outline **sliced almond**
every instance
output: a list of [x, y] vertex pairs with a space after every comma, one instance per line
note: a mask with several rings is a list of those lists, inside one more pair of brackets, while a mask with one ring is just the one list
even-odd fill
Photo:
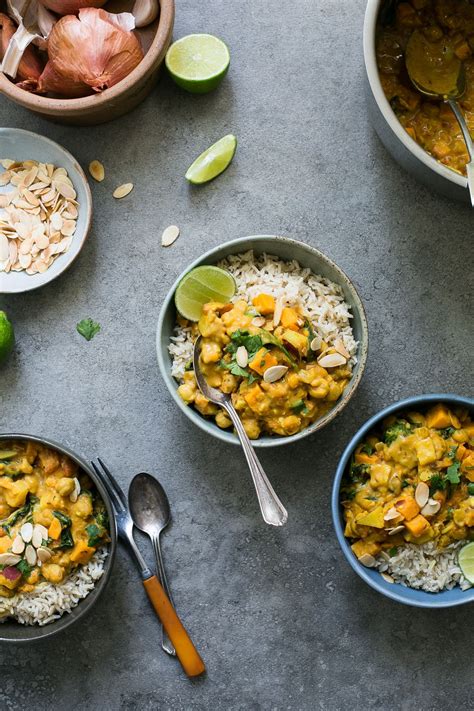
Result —
[[368, 553], [365, 553], [360, 557], [358, 559], [359, 562], [366, 567], [374, 567], [376, 564], [376, 559], [372, 555]]
[[276, 299], [273, 320], [274, 329], [275, 328], [279, 325], [281, 319], [282, 313], [284, 306], [283, 300], [279, 298], [280, 299]]
[[27, 522], [22, 525], [20, 529], [20, 535], [25, 543], [29, 543], [32, 539], [33, 533], [33, 526], [31, 523]]
[[180, 232], [179, 228], [175, 225], [171, 225], [165, 229], [162, 234], [161, 241], [162, 246], [167, 247], [174, 243], [179, 236]]
[[343, 356], [346, 360], [350, 360], [350, 355], [346, 348], [345, 347], [343, 342], [342, 339], [336, 339], [334, 343], [334, 347], [337, 352]]
[[23, 553], [23, 552], [25, 548], [25, 543], [21, 537], [20, 535], [17, 535], [14, 540], [11, 549], [12, 553], [17, 555]]
[[0, 234], [0, 261], [5, 261], [9, 258], [10, 254], [9, 245], [7, 237], [3, 234]]
[[346, 364], [346, 358], [338, 353], [331, 353], [327, 355], [323, 354], [317, 358], [318, 363], [321, 367], [326, 368], [332, 368], [344, 365]]
[[405, 526], [404, 525], [401, 525], [397, 526], [388, 530], [388, 535], [391, 536], [395, 535], [401, 532], [405, 529]]
[[237, 349], [236, 354], [236, 361], [238, 365], [242, 368], [246, 367], [248, 363], [248, 352], [245, 346], [241, 346]]
[[285, 375], [288, 370], [287, 366], [280, 365], [276, 365], [266, 369], [263, 375], [263, 380], [267, 383], [272, 383], [277, 381], [281, 379]]
[[76, 193], [73, 187], [71, 187], [68, 183], [62, 182], [57, 182], [56, 187], [59, 194], [68, 199], [71, 198], [73, 199], [76, 198]]
[[52, 556], [52, 554], [47, 547], [39, 547], [37, 551], [37, 556], [39, 563], [43, 563], [48, 561]]
[[0, 554], [0, 565], [5, 566], [13, 566], [20, 562], [21, 558], [19, 555], [17, 555], [10, 553], [3, 553], [5, 554]]
[[421, 514], [426, 517], [427, 516], [432, 516], [436, 514], [440, 510], [441, 506], [440, 502], [433, 499], [429, 499], [425, 506], [421, 510]]
[[415, 492], [415, 498], [416, 502], [420, 508], [423, 508], [427, 503], [429, 499], [429, 486], [423, 481], [418, 483]]
[[113, 193], [113, 197], [117, 199], [121, 199], [128, 195], [133, 189], [134, 186], [133, 183], [126, 183], [117, 187]]
[[399, 513], [395, 508], [396, 507], [392, 507], [385, 513], [384, 517], [384, 521], [391, 521], [391, 520], [400, 518], [400, 514]]
[[252, 318], [251, 324], [256, 327], [260, 328], [264, 326], [266, 322], [266, 319], [260, 316], [259, 316]]
[[10, 182], [11, 174], [9, 171], [4, 171], [4, 172], [0, 174], [0, 186], [4, 186], [8, 184]]
[[322, 343], [322, 338], [319, 336], [315, 336], [312, 340], [310, 344], [310, 348], [312, 351], [316, 351], [320, 350]]
[[89, 172], [94, 179], [98, 182], [102, 182], [105, 177], [105, 170], [103, 164], [97, 160], [92, 160], [89, 165]]
[[80, 483], [78, 479], [74, 477], [74, 484], [75, 488], [74, 489], [71, 493], [69, 497], [70, 501], [74, 503], [76, 502], [79, 496], [81, 489]]
[[50, 220], [50, 224], [51, 224], [55, 231], [60, 231], [63, 225], [63, 217], [58, 213], [53, 213], [51, 216]]
[[37, 558], [36, 552], [33, 546], [29, 544], [26, 547], [24, 555], [26, 560], [28, 564], [32, 566], [35, 565]]
[[395, 582], [394, 578], [390, 575], [386, 573], [382, 572], [381, 575], [384, 580], [388, 583], [392, 584]]

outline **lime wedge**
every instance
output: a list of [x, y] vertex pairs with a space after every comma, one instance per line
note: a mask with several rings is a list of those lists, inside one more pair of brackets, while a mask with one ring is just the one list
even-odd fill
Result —
[[468, 581], [472, 584], [474, 584], [474, 542], [471, 542], [460, 549], [458, 556], [458, 562], [463, 574]]
[[0, 363], [7, 359], [7, 358], [13, 349], [15, 340], [13, 327], [4, 311], [0, 311]]
[[237, 145], [237, 140], [234, 135], [228, 134], [215, 143], [202, 153], [192, 164], [188, 169], [185, 176], [188, 181], [194, 184], [201, 184], [212, 180], [224, 171], [232, 161]]
[[198, 267], [186, 274], [177, 287], [175, 294], [175, 304], [178, 311], [184, 318], [193, 321], [198, 321], [201, 315], [203, 305], [211, 301], [226, 303], [232, 298], [236, 290], [236, 285], [233, 277], [229, 272], [218, 267], [205, 265]]
[[193, 34], [184, 37], [173, 43], [167, 52], [165, 61], [167, 68], [176, 84], [192, 93], [206, 93], [216, 88], [227, 72], [230, 61], [229, 51], [225, 43], [213, 35], [205, 34]]

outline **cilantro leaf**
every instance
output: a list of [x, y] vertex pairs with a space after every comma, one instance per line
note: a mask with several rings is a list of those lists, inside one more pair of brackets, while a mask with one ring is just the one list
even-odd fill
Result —
[[375, 452], [374, 447], [367, 443], [366, 443], [361, 447], [360, 452], [363, 453], [364, 453], [370, 456], [371, 455]]
[[446, 474], [446, 479], [449, 483], [454, 484], [458, 484], [460, 481], [460, 473], [459, 471], [461, 462], [457, 460], [447, 469]]
[[446, 489], [446, 481], [440, 474], [435, 474], [429, 479], [428, 483], [430, 490], [430, 497], [437, 491], [442, 491]]
[[101, 329], [100, 324], [94, 321], [90, 318], [82, 320], [76, 324], [76, 329], [80, 335], [82, 335], [89, 342]]
[[264, 329], [260, 329], [261, 338], [263, 345], [269, 344], [273, 345], [283, 352], [293, 367], [296, 367], [296, 362], [289, 352], [278, 338], [268, 331]]
[[15, 567], [20, 571], [22, 575], [25, 579], [28, 578], [31, 572], [32, 568], [26, 561], [27, 560], [22, 559], [17, 563]]
[[447, 450], [446, 457], [450, 459], [454, 459], [455, 456], [457, 451], [458, 447], [457, 445], [453, 445], [448, 451]]
[[398, 551], [397, 547], [392, 547], [394, 548], [389, 549], [388, 554], [392, 557], [396, 555]]
[[449, 428], [441, 429], [439, 432], [443, 439], [447, 439], [452, 436], [452, 435], [455, 431], [456, 430], [452, 427], [447, 427]]
[[468, 487], [468, 491], [469, 495], [474, 495], [474, 483], [469, 483], [467, 489]]

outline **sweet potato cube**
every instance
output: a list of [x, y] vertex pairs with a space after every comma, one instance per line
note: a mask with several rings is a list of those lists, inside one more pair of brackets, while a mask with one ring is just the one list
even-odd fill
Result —
[[245, 392], [244, 397], [245, 400], [250, 409], [255, 412], [259, 412], [262, 401], [265, 399], [265, 395], [257, 382], [250, 389]]
[[412, 535], [417, 538], [427, 531], [430, 525], [427, 519], [423, 515], [419, 514], [410, 520], [405, 522], [405, 526]]
[[298, 330], [298, 322], [299, 318], [298, 313], [293, 309], [288, 307], [284, 307], [282, 311], [281, 318], [281, 323], [283, 327], [296, 331]]
[[370, 465], [379, 461], [377, 455], [370, 455], [364, 452], [358, 451], [354, 456], [354, 460], [356, 464], [366, 464]]
[[259, 313], [263, 315], [268, 315], [273, 313], [275, 309], [275, 300], [273, 296], [263, 293], [262, 293], [253, 298], [252, 302], [254, 306], [258, 309]]
[[420, 511], [420, 508], [413, 497], [405, 497], [395, 503], [395, 507], [399, 513], [403, 516], [406, 521], [410, 521], [418, 515]]
[[380, 544], [373, 542], [361, 539], [352, 544], [351, 547], [352, 550], [358, 559], [365, 554], [369, 554], [375, 557], [380, 553], [381, 548]]
[[53, 519], [49, 527], [48, 531], [48, 535], [51, 539], [56, 540], [60, 538], [62, 527], [60, 521], [55, 517], [53, 517]]
[[85, 541], [79, 541], [74, 547], [70, 555], [71, 561], [75, 563], [85, 564], [89, 561], [96, 549], [93, 547], [89, 547]]
[[428, 411], [426, 415], [426, 425], [431, 428], [442, 429], [449, 427], [451, 423], [449, 410], [445, 405], [441, 404], [437, 404]]
[[249, 367], [256, 372], [261, 375], [270, 367], [277, 365], [278, 361], [276, 357], [270, 353], [267, 349], [262, 347], [257, 352], [254, 357], [249, 363]]
[[12, 540], [8, 535], [4, 535], [6, 536], [0, 538], [0, 554], [6, 553], [9, 549], [11, 546], [13, 541]]
[[357, 516], [356, 523], [358, 524], [382, 529], [384, 526], [384, 512], [382, 507], [378, 507], [373, 510], [359, 518]]

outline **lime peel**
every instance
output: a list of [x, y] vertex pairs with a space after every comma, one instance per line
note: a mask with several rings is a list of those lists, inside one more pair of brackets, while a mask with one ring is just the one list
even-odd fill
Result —
[[0, 363], [6, 360], [12, 351], [15, 343], [14, 330], [12, 325], [4, 311], [0, 310]]
[[194, 269], [184, 276], [177, 288], [175, 294], [175, 304], [178, 311], [183, 317], [191, 321], [198, 321], [201, 315], [203, 305], [211, 301], [227, 303], [235, 295], [236, 285], [233, 276], [225, 270], [211, 265], [203, 265]]
[[227, 134], [203, 152], [191, 165], [188, 169], [185, 176], [187, 180], [193, 184], [203, 184], [213, 179], [222, 173], [229, 165], [234, 157], [237, 145], [237, 138], [232, 134]]
[[461, 548], [458, 555], [458, 563], [464, 576], [468, 581], [469, 583], [474, 584], [474, 542], [471, 542]]

